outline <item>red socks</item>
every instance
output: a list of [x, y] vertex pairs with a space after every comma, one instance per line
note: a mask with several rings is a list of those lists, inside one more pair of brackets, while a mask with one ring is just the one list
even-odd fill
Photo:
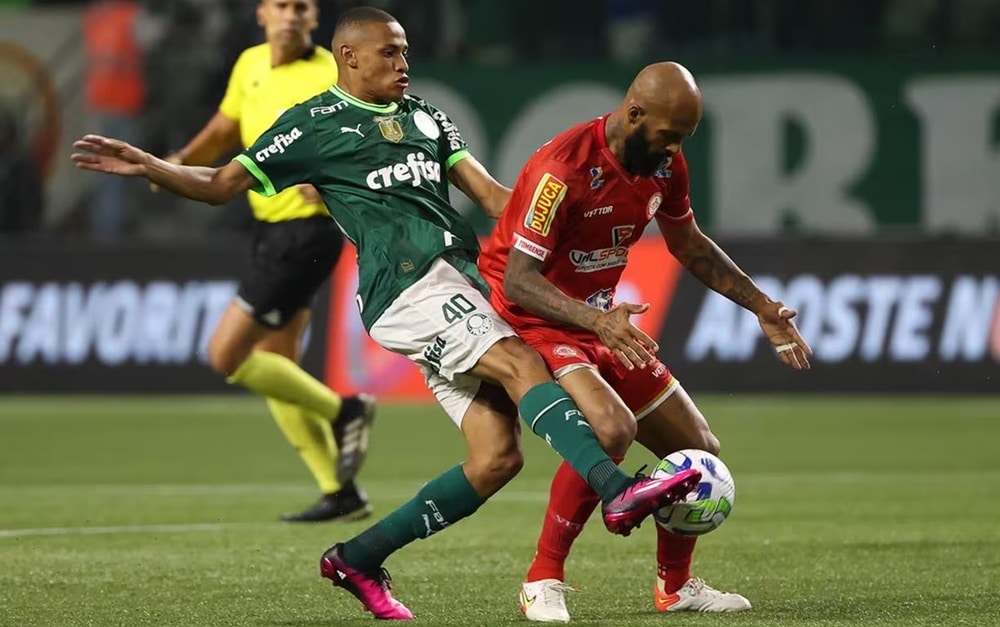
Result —
[[664, 581], [664, 593], [672, 594], [682, 587], [691, 576], [690, 569], [693, 554], [697, 538], [692, 536], [682, 536], [669, 532], [657, 525], [657, 567], [658, 577]]
[[[549, 579], [565, 580], [565, 563], [573, 543], [581, 532], [585, 523], [600, 502], [600, 498], [568, 463], [563, 462], [554, 475], [550, 490], [550, 496], [535, 556], [525, 578], [528, 582]], [[657, 554], [658, 576], [665, 584], [665, 593], [670, 594], [682, 587], [691, 576], [690, 567], [697, 538], [676, 535], [657, 526]], [[614, 458], [615, 463], [621, 463], [621, 458]]]
[[[600, 498], [568, 463], [562, 462], [554, 475], [550, 490], [550, 497], [537, 547], [537, 552], [524, 581], [536, 581], [550, 578], [565, 582], [564, 565], [573, 543], [580, 533], [585, 523], [600, 502]], [[620, 463], [623, 458], [614, 458], [615, 463]]]

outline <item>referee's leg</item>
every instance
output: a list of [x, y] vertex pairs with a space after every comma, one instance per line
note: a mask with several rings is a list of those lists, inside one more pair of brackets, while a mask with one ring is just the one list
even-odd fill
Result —
[[271, 414], [288, 441], [296, 450], [314, 478], [321, 492], [320, 499], [302, 512], [284, 515], [283, 519], [289, 522], [317, 522], [335, 520], [353, 520], [367, 516], [372, 510], [367, 498], [351, 479], [341, 482], [338, 476], [339, 452], [333, 434], [333, 421], [370, 423], [371, 408], [367, 399], [344, 399], [307, 373], [297, 363], [301, 356], [302, 340], [310, 319], [310, 310], [300, 308], [281, 328], [272, 329], [263, 325], [234, 302], [226, 310], [209, 343], [209, 363], [216, 371], [227, 376], [228, 382], [241, 385], [265, 397]]

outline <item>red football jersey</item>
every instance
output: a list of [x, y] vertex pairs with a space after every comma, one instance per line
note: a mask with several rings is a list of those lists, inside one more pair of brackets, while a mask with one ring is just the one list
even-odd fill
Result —
[[626, 172], [607, 146], [605, 135], [605, 116], [569, 129], [541, 147], [526, 163], [515, 184], [512, 195], [480, 258], [479, 268], [492, 290], [491, 300], [495, 309], [517, 329], [538, 325], [551, 326], [552, 322], [540, 318], [507, 300], [503, 291], [503, 278], [511, 247], [543, 262], [542, 275], [569, 296], [605, 310], [612, 306], [616, 286], [627, 263], [629, 249], [642, 235], [649, 222], [658, 214], [680, 221], [692, 219], [687, 165], [681, 152], [652, 177], [633, 176]]

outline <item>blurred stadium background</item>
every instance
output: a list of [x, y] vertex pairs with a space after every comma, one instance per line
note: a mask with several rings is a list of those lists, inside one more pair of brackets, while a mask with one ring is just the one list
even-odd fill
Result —
[[[361, 3], [386, 8], [408, 29], [412, 90], [450, 112], [478, 157], [509, 185], [531, 151], [566, 126], [612, 109], [638, 68], [651, 60], [674, 59], [692, 69], [706, 96], [705, 120], [686, 145], [698, 222], [771, 294], [800, 309], [799, 326], [816, 351], [811, 372], [783, 369], [763, 343], [754, 319], [678, 271], [654, 231], [634, 249], [620, 297], [654, 303], [640, 324], [660, 338], [663, 356], [712, 421], [741, 491], [732, 522], [704, 542], [695, 565], [716, 584], [745, 593], [758, 606], [739, 625], [998, 625], [1000, 435], [1000, 0], [708, 0], [682, 3], [650, 0], [320, 0], [322, 22], [315, 41], [327, 46], [338, 12]], [[251, 0], [141, 0], [131, 29], [144, 96], [126, 111], [105, 111], [88, 96], [88, 11], [100, 2], [0, 1], [0, 625], [338, 625], [368, 622], [352, 603], [322, 588], [313, 570], [318, 551], [359, 524], [301, 529], [272, 523], [276, 512], [308, 501], [312, 484], [268, 420], [263, 403], [227, 387], [205, 364], [205, 344], [244, 263], [251, 215], [244, 201], [216, 209], [130, 185], [116, 202], [101, 193], [100, 178], [70, 168], [71, 141], [86, 132], [108, 128], [161, 156], [182, 145], [215, 112], [237, 53], [260, 40]], [[411, 365], [370, 343], [355, 312], [353, 257], [347, 254], [317, 306], [304, 363], [338, 390], [374, 392], [384, 404], [363, 478], [379, 513], [385, 513], [426, 479], [463, 456], [462, 446]], [[530, 440], [528, 466], [506, 495], [454, 531], [393, 559], [401, 596], [430, 624], [488, 625], [520, 622], [513, 599], [538, 529], [554, 454]], [[570, 599], [584, 624], [660, 624], [648, 597], [653, 560], [650, 529], [634, 540], [611, 539], [594, 527], [574, 552], [571, 578], [589, 592]], [[486, 234], [491, 226], [469, 203], [455, 198]], [[640, 466], [650, 455], [635, 450], [626, 464]]]

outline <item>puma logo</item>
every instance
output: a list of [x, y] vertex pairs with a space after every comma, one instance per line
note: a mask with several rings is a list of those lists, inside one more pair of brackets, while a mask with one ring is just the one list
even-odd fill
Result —
[[360, 122], [356, 127], [352, 128], [343, 126], [339, 128], [342, 134], [347, 133], [357, 133], [360, 137], [364, 138], [364, 134], [360, 130]]

